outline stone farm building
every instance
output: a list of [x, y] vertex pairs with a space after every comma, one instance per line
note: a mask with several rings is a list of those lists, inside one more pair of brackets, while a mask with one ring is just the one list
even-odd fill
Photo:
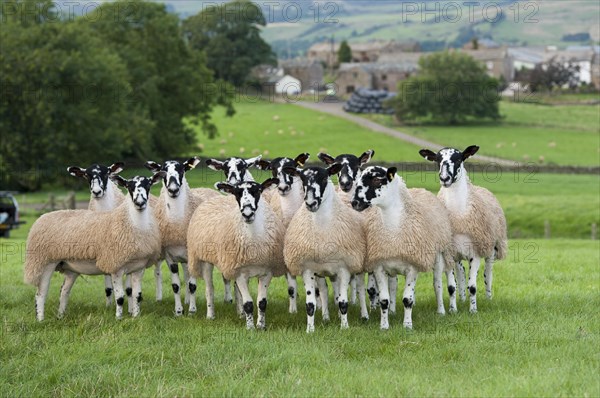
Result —
[[[357, 43], [349, 42], [352, 54], [352, 62], [375, 62], [379, 60], [380, 55], [385, 53], [408, 52], [420, 51], [420, 45], [416, 42], [407, 42], [403, 43], [392, 40], [390, 41], [373, 41], [362, 43]], [[338, 63], [338, 54], [340, 43], [336, 42], [327, 41], [312, 45], [307, 52], [308, 60], [321, 62], [328, 67], [332, 67]]]

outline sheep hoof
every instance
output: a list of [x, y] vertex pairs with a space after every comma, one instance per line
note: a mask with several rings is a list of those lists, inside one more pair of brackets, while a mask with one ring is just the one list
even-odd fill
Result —
[[413, 329], [412, 323], [404, 323], [404, 328], [408, 331], [412, 331]]
[[310, 333], [314, 333], [315, 331], [314, 326], [307, 326], [307, 331], [305, 332]]
[[476, 308], [472, 308], [468, 311], [472, 314], [476, 314], [477, 313], [477, 309]]
[[179, 309], [177, 310], [176, 310], [174, 314], [176, 315], [174, 316], [182, 316], [183, 314], [183, 310]]
[[361, 321], [365, 322], [365, 323], [369, 321], [369, 317], [367, 316], [362, 316], [361, 319]]
[[444, 316], [446, 313], [444, 309], [439, 309], [437, 312], [438, 314]]
[[58, 313], [57, 315], [57, 319], [59, 319], [59, 320], [64, 318], [64, 313]]
[[224, 299], [224, 303], [231, 304], [233, 303], [233, 299]]
[[456, 314], [458, 312], [457, 308], [453, 307], [450, 307], [448, 312], [451, 314]]
[[193, 310], [188, 310], [188, 316], [194, 316], [196, 314], [196, 310], [195, 309]]
[[389, 329], [389, 325], [381, 325], [380, 328], [380, 330], [387, 331]]

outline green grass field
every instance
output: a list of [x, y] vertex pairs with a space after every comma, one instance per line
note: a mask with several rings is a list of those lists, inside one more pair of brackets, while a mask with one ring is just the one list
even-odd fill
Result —
[[[210, 322], [199, 315], [175, 319], [168, 277], [164, 279], [164, 301], [155, 303], [152, 272], [145, 275], [141, 318], [115, 321], [113, 308], [104, 308], [102, 277], [82, 277], [74, 287], [66, 319], [55, 320], [61, 276], [53, 276], [43, 324], [34, 321], [34, 288], [22, 284], [23, 239], [1, 241], [0, 298], [2, 339], [0, 343], [0, 396], [159, 396], [402, 396], [599, 396], [600, 320], [597, 312], [600, 305], [599, 242], [570, 240], [512, 240], [508, 259], [495, 266], [494, 295], [492, 302], [479, 295], [479, 314], [468, 314], [468, 303], [460, 303], [458, 315], [436, 316], [430, 275], [422, 275], [417, 286], [417, 304], [413, 313], [415, 331], [407, 332], [401, 326], [401, 313], [391, 318], [391, 329], [385, 333], [378, 330], [379, 313], [372, 313], [369, 323], [361, 323], [357, 306], [350, 306], [350, 330], [340, 331], [336, 315], [328, 325], [318, 320], [315, 335], [305, 335], [305, 311], [288, 315], [285, 282], [280, 277], [271, 284], [267, 314], [268, 331], [247, 331], [231, 305], [222, 303], [222, 284], [216, 279], [216, 319]], [[205, 307], [201, 281], [199, 287], [199, 314]], [[298, 308], [303, 308], [303, 294]]]
[[501, 122], [481, 122], [458, 126], [421, 125], [417, 126], [400, 126], [388, 115], [374, 115], [366, 116], [370, 119], [389, 126], [397, 128], [402, 131], [443, 145], [463, 147], [477, 143], [484, 154], [518, 161], [524, 163], [568, 165], [581, 166], [598, 166], [600, 162], [600, 105], [552, 106], [522, 103], [513, 103], [502, 101], [500, 110], [504, 118]]

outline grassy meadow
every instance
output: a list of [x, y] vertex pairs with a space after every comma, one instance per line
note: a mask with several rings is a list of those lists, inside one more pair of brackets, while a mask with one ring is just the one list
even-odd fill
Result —
[[600, 105], [564, 105], [550, 106], [533, 103], [514, 103], [504, 101], [500, 102], [500, 111], [504, 118], [499, 122], [480, 122], [457, 126], [444, 126], [427, 124], [416, 126], [401, 126], [389, 115], [370, 115], [365, 117], [424, 139], [446, 146], [465, 147], [475, 143], [479, 145], [483, 154], [513, 160], [524, 163], [581, 166], [598, 166], [600, 162]]
[[[500, 173], [492, 167], [486, 172], [469, 173], [472, 181], [495, 192], [506, 213], [510, 239], [508, 257], [494, 267], [493, 301], [485, 299], [482, 270], [478, 283], [478, 314], [468, 314], [468, 302], [459, 302], [459, 314], [437, 316], [431, 274], [419, 276], [412, 332], [402, 329], [402, 307], [390, 320], [390, 331], [379, 331], [379, 311], [371, 312], [369, 322], [361, 322], [358, 306], [349, 307], [350, 330], [339, 331], [339, 321], [333, 310], [331, 323], [323, 323], [318, 312], [314, 335], [305, 334], [304, 293], [300, 294], [298, 314], [287, 314], [287, 288], [283, 278], [274, 279], [269, 290], [266, 332], [246, 331], [232, 304], [224, 304], [221, 278], [215, 274], [216, 320], [205, 320], [204, 282], [199, 281], [197, 315], [176, 318], [168, 268], [163, 264], [163, 302], [155, 302], [154, 277], [150, 271], [145, 274], [141, 318], [115, 321], [113, 307], [105, 308], [102, 277], [80, 277], [74, 287], [65, 319], [56, 319], [62, 275], [54, 274], [46, 306], [46, 321], [35, 322], [34, 288], [23, 283], [22, 271], [27, 233], [38, 214], [36, 209], [47, 197], [48, 191], [18, 196], [27, 224], [13, 232], [10, 240], [0, 240], [0, 397], [73, 396], [157, 397], [190, 396], [473, 396], [600, 396], [600, 271], [600, 242], [589, 240], [591, 223], [600, 224], [600, 176], [543, 174], [524, 166], [520, 171]], [[267, 158], [310, 152], [315, 162], [318, 151], [360, 153], [372, 147], [376, 151], [374, 161], [420, 161], [419, 148], [367, 130], [340, 119], [287, 104], [238, 103], [234, 118], [225, 118], [220, 108], [213, 116], [222, 135], [211, 142], [199, 133], [203, 157], [252, 156], [261, 153]], [[570, 120], [560, 110], [544, 113], [549, 107], [502, 103], [503, 113], [509, 116], [498, 126], [480, 126], [480, 133], [457, 128], [451, 138], [440, 128], [426, 138], [460, 146], [478, 142], [482, 154], [513, 158], [495, 143], [517, 140], [515, 160], [522, 156], [523, 147], [547, 149], [549, 142], [556, 142], [557, 157], [545, 156], [561, 164], [597, 166], [598, 124], [588, 110], [596, 107], [570, 107]], [[400, 171], [410, 187], [424, 187], [436, 193], [439, 188], [436, 173]], [[223, 176], [202, 166], [186, 174], [191, 187], [210, 186]], [[87, 186], [73, 178], [78, 200], [88, 200]], [[552, 239], [544, 239], [544, 221], [550, 221]], [[122, 175], [149, 174], [146, 170], [127, 169]], [[66, 188], [50, 189], [58, 196], [66, 195]], [[268, 177], [257, 170], [253, 173], [258, 181]], [[511, 133], [510, 122], [519, 133]]]

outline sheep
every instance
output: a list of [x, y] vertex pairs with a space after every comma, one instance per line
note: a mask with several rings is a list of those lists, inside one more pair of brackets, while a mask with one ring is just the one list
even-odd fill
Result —
[[[288, 174], [282, 170], [286, 167], [303, 167], [305, 163], [311, 156], [307, 153], [302, 153], [294, 159], [283, 157], [274, 158], [272, 161], [260, 160], [255, 165], [262, 170], [270, 170], [274, 178], [279, 179], [278, 188], [278, 195], [272, 195], [269, 201], [272, 208], [282, 221], [286, 229], [295, 213], [301, 206], [303, 202], [303, 191], [302, 182], [300, 179]], [[296, 278], [289, 273], [286, 273], [286, 279], [288, 287], [289, 303], [289, 313], [297, 313], [297, 283]]]
[[302, 275], [306, 292], [307, 333], [314, 333], [314, 317], [316, 298], [314, 294], [315, 288], [315, 275], [334, 277], [339, 293], [338, 305], [342, 329], [348, 328], [348, 299], [347, 292], [351, 274], [362, 273], [366, 250], [364, 230], [360, 219], [352, 214], [353, 210], [346, 206], [335, 192], [330, 176], [338, 173], [342, 167], [338, 162], [326, 169], [319, 167], [311, 167], [301, 170], [287, 166], [284, 171], [301, 179], [304, 187], [304, 205], [299, 209], [292, 219], [286, 232], [284, 244], [284, 258], [289, 272], [293, 275]]
[[187, 265], [187, 233], [189, 222], [194, 212], [199, 205], [212, 197], [221, 196], [217, 192], [211, 189], [202, 188], [190, 189], [185, 176], [186, 172], [196, 167], [201, 162], [196, 156], [183, 162], [173, 160], [167, 161], [162, 165], [152, 161], [147, 161], [144, 166], [155, 173], [164, 171], [163, 185], [155, 211], [161, 232], [163, 253], [171, 271], [172, 288], [175, 300], [175, 316], [183, 315], [183, 307], [181, 302], [180, 291], [181, 284], [179, 276], [178, 262], [182, 262], [186, 289], [185, 302], [189, 303], [189, 313], [196, 312], [195, 299], [191, 300], [190, 292], [196, 288], [195, 280], [190, 280]]
[[267, 291], [272, 277], [283, 276], [286, 271], [282, 250], [283, 246], [284, 227], [267, 202], [261, 199], [261, 194], [268, 188], [280, 182], [275, 178], [269, 178], [261, 184], [251, 181], [242, 182], [235, 186], [224, 182], [215, 184], [217, 190], [233, 195], [216, 198], [206, 202], [195, 211], [190, 222], [188, 232], [188, 266], [191, 275], [195, 277], [202, 276], [206, 281], [207, 318], [214, 319], [212, 271], [215, 265], [226, 279], [235, 281], [240, 293], [246, 320], [246, 329], [254, 329], [253, 302], [249, 292], [248, 279], [254, 277], [259, 279], [257, 300], [259, 312], [256, 327], [263, 330], [266, 326], [265, 314], [267, 305]]
[[[342, 154], [335, 157], [323, 152], [318, 154], [318, 158], [327, 165], [331, 165], [336, 162], [342, 164], [342, 168], [338, 174], [338, 185], [335, 190], [344, 203], [350, 207], [356, 181], [360, 174], [362, 166], [371, 160], [375, 152], [374, 150], [368, 150], [358, 157], [352, 154]], [[364, 275], [352, 275], [350, 283], [350, 302], [355, 305], [357, 298], [357, 292], [363, 320], [368, 318], [368, 313], [366, 306], [364, 280]], [[369, 276], [369, 296], [371, 304], [371, 309], [375, 308], [375, 297], [376, 289], [374, 286], [374, 278], [371, 273]], [[355, 216], [363, 218], [357, 212]], [[338, 292], [333, 292], [336, 296]]]
[[412, 329], [412, 309], [414, 302], [414, 292], [418, 273], [434, 271], [434, 286], [439, 314], [445, 314], [441, 284], [442, 272], [446, 271], [449, 285], [455, 286], [451, 265], [454, 253], [450, 223], [447, 213], [442, 203], [431, 193], [423, 189], [408, 189], [401, 177], [396, 175], [397, 168], [393, 167], [388, 169], [378, 166], [370, 166], [363, 171], [356, 187], [351, 206], [359, 212], [371, 207], [370, 211], [366, 213], [366, 224], [367, 253], [366, 266], [368, 271], [373, 271], [380, 291], [381, 329], [389, 329], [388, 317], [389, 295], [387, 275], [405, 274], [406, 278], [403, 297], [404, 311], [404, 328]]
[[441, 186], [438, 196], [449, 212], [454, 240], [458, 253], [456, 264], [461, 298], [465, 299], [465, 271], [461, 262], [464, 259], [468, 260], [470, 265], [468, 285], [470, 296], [470, 313], [477, 313], [477, 303], [476, 298], [477, 286], [476, 281], [481, 259], [485, 260], [484, 278], [487, 298], [492, 299], [493, 260], [500, 260], [506, 258], [507, 248], [507, 232], [506, 221], [503, 210], [495, 196], [487, 189], [471, 184], [463, 163], [480, 149], [477, 145], [467, 147], [463, 152], [453, 148], [444, 148], [436, 153], [423, 148], [419, 153], [426, 159], [436, 163], [439, 169], [439, 177]]
[[161, 240], [159, 228], [148, 200], [150, 188], [164, 176], [161, 172], [150, 178], [137, 176], [130, 180], [117, 176], [113, 177], [119, 185], [128, 189], [131, 198], [112, 211], [98, 212], [87, 210], [68, 210], [51, 212], [43, 215], [35, 221], [30, 230], [26, 245], [26, 257], [24, 267], [24, 281], [37, 287], [35, 300], [36, 306], [36, 316], [39, 322], [43, 320], [45, 303], [51, 277], [54, 271], [68, 271], [80, 274], [111, 274], [116, 301], [116, 318], [121, 319], [124, 300], [123, 282], [122, 278], [124, 274], [132, 274], [134, 301], [132, 315], [136, 318], [139, 314], [139, 301], [141, 301], [141, 281], [144, 269], [159, 259], [161, 251]]
[[[248, 169], [257, 164], [263, 156], [259, 155], [255, 157], [246, 159], [234, 157], [227, 158], [223, 162], [216, 159], [207, 159], [206, 163], [210, 169], [217, 171], [224, 171], [226, 178], [226, 182], [233, 185], [246, 181], [255, 181]], [[224, 286], [224, 301], [230, 303], [233, 301], [231, 293], [231, 286], [229, 281], [223, 278]], [[270, 197], [271, 192], [267, 191], [262, 194], [264, 200]]]
[[[86, 169], [75, 166], [68, 167], [67, 170], [72, 176], [87, 179], [90, 189], [90, 201], [88, 207], [89, 210], [102, 211], [109, 211], [119, 206], [125, 200], [125, 196], [113, 182], [111, 178], [118, 174], [123, 170], [124, 162], [117, 162], [108, 167], [98, 164], [94, 164]], [[156, 301], [162, 301], [162, 275], [160, 271], [160, 262], [155, 265], [156, 291]], [[112, 284], [110, 275], [105, 275], [105, 282], [106, 306], [112, 305]], [[63, 284], [63, 289], [70, 290], [78, 275], [70, 272], [65, 272], [65, 280]], [[132, 301], [131, 275], [126, 276], [126, 293], [131, 309]], [[151, 195], [151, 202], [157, 199]], [[64, 315], [59, 313], [60, 316]]]

